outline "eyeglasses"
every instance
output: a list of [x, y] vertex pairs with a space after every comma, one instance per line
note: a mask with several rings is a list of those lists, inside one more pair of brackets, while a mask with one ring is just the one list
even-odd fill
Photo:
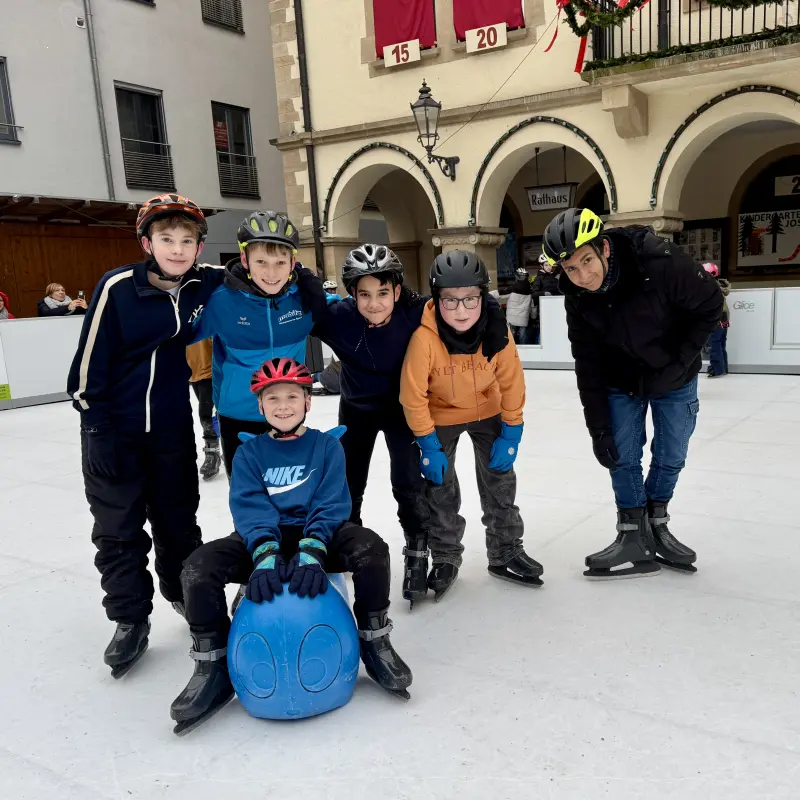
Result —
[[476, 309], [480, 303], [481, 297], [480, 295], [476, 296], [470, 296], [462, 298], [440, 298], [439, 302], [443, 308], [449, 311], [455, 311], [458, 307], [459, 304], [463, 304], [465, 309], [472, 310]]

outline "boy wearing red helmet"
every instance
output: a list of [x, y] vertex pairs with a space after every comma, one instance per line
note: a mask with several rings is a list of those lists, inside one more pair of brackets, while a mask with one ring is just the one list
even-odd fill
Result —
[[270, 432], [245, 440], [234, 457], [229, 503], [237, 533], [201, 546], [187, 560], [181, 577], [193, 644], [194, 674], [185, 689], [172, 703], [171, 716], [176, 721], [175, 734], [185, 734], [219, 710], [234, 696], [226, 659], [229, 622], [224, 591], [226, 583], [247, 583], [247, 598], [254, 602], [271, 602], [288, 581], [288, 591], [312, 598], [328, 590], [327, 572], [352, 571], [355, 598], [354, 611], [359, 631], [361, 657], [370, 676], [386, 690], [406, 700], [413, 675], [393, 648], [388, 635], [393, 627], [388, 617], [390, 578], [389, 549], [377, 533], [349, 522], [351, 502], [346, 480], [344, 452], [335, 436], [305, 427], [305, 417], [310, 408], [313, 379], [306, 367], [289, 358], [272, 358], [253, 374], [250, 385]]
[[204, 215], [194, 202], [174, 193], [154, 197], [143, 205], [137, 218], [137, 235], [148, 259], [107, 272], [98, 284], [84, 320], [79, 345], [70, 370], [67, 389], [81, 417], [82, 463], [86, 496], [94, 519], [92, 534], [107, 616], [118, 625], [103, 658], [115, 677], [123, 676], [147, 649], [154, 585], [146, 565], [152, 539], [144, 531], [144, 521], [149, 520], [161, 593], [182, 614], [183, 604], [180, 573], [183, 561], [202, 541], [196, 518], [199, 496], [195, 443], [188, 389], [189, 370], [184, 351], [192, 335], [192, 322], [225, 275], [223, 270], [195, 266], [208, 230]]

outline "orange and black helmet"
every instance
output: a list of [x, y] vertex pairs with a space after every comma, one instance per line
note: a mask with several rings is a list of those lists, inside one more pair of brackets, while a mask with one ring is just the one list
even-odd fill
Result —
[[208, 232], [208, 226], [204, 214], [197, 204], [185, 197], [174, 193], [166, 193], [151, 198], [143, 204], [138, 213], [136, 226], [138, 239], [140, 240], [147, 235], [151, 224], [156, 220], [176, 214], [184, 214], [194, 220], [200, 227], [200, 241], [204, 240]]

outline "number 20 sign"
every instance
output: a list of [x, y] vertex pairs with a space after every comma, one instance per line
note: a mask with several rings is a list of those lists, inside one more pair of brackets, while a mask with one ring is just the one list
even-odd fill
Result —
[[479, 52], [506, 46], [507, 44], [507, 27], [506, 23], [502, 23], [496, 25], [479, 28], [466, 31], [466, 49], [468, 53]]
[[385, 67], [393, 67], [421, 60], [419, 39], [387, 46], [383, 48], [384, 60]]

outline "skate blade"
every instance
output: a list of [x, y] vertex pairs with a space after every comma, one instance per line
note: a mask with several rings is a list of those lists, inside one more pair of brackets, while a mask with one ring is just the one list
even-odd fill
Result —
[[435, 592], [435, 596], [434, 599], [436, 603], [440, 602], [445, 596], [452, 588], [456, 582], [457, 578], [455, 580], [441, 591], [439, 592]]
[[206, 482], [211, 480], [219, 474], [219, 470], [213, 474], [203, 476], [203, 481]]
[[659, 556], [655, 556], [655, 561], [675, 571], [686, 574], [692, 574], [697, 572], [697, 568], [692, 564], [681, 564], [667, 560]]
[[147, 639], [143, 642], [143, 646], [139, 653], [130, 661], [122, 665], [111, 667], [111, 673], [112, 677], [117, 680], [123, 678], [141, 658], [148, 649], [149, 643]]
[[537, 588], [543, 586], [543, 581], [537, 576], [522, 576], [508, 571], [496, 572], [491, 569], [487, 570], [492, 577], [518, 585], [528, 586]]
[[659, 565], [653, 562], [641, 562], [635, 566], [615, 570], [607, 569], [588, 569], [582, 574], [590, 580], [607, 580], [630, 579], [642, 577], [652, 577], [660, 574], [661, 570]]
[[378, 680], [374, 672], [370, 669], [365, 667], [368, 675], [378, 687], [400, 700], [407, 701], [411, 699], [411, 697], [408, 691], [404, 689], [393, 689], [383, 686]]
[[194, 719], [178, 722], [173, 729], [173, 733], [177, 736], [182, 737], [194, 730], [228, 705], [233, 700], [234, 694], [230, 695], [232, 696], [216, 707]]

